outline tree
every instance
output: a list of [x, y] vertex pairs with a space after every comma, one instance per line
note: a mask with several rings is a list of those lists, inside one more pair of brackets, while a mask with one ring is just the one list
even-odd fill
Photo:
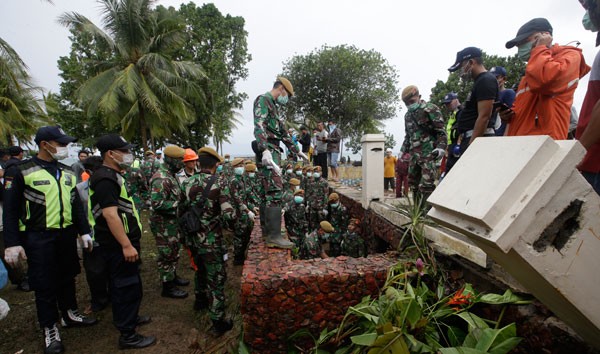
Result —
[[35, 132], [37, 128], [47, 117], [42, 109], [36, 96], [42, 93], [41, 89], [33, 85], [32, 81], [25, 64], [17, 53], [7, 42], [0, 38], [0, 141], [7, 145], [13, 145], [13, 136], [18, 141], [28, 141]]
[[122, 134], [129, 139], [139, 134], [144, 151], [148, 148], [148, 134], [152, 137], [166, 137], [175, 134], [186, 134], [187, 126], [194, 120], [194, 111], [189, 101], [203, 102], [204, 96], [197, 82], [206, 76], [197, 64], [172, 59], [174, 52], [184, 44], [184, 22], [170, 11], [163, 9], [152, 10], [153, 0], [100, 0], [106, 32], [101, 29], [84, 16], [77, 13], [65, 13], [58, 18], [60, 23], [70, 28], [90, 34], [95, 41], [102, 42], [110, 49], [112, 56], [98, 64], [99, 73], [82, 84], [77, 91], [78, 102], [83, 106], [89, 117], [100, 113], [109, 129], [120, 124]]
[[[460, 102], [465, 102], [468, 95], [472, 88], [473, 82], [472, 80], [465, 82], [459, 79], [458, 71], [450, 74], [445, 82], [438, 80], [435, 86], [432, 90], [429, 101], [443, 108], [443, 97], [450, 92], [457, 92]], [[507, 71], [507, 82], [505, 86], [509, 88], [513, 85], [517, 85], [520, 81], [521, 77], [524, 73], [526, 64], [519, 59], [516, 55], [509, 57], [502, 57], [495, 55], [490, 55], [483, 53], [483, 61], [484, 65], [488, 70], [495, 66], [503, 66]]]
[[389, 148], [393, 150], [395, 147], [397, 143], [398, 142], [396, 142], [393, 134], [384, 133], [385, 139], [384, 146], [385, 150]]
[[189, 126], [190, 136], [182, 136], [181, 144], [198, 148], [208, 143], [208, 134], [212, 130], [213, 134], [212, 138], [213, 142], [220, 152], [224, 141], [229, 142], [228, 137], [239, 122], [234, 110], [242, 108], [243, 101], [247, 98], [247, 94], [236, 92], [235, 85], [238, 81], [247, 77], [248, 71], [245, 65], [252, 59], [247, 50], [247, 33], [244, 28], [245, 22], [243, 17], [223, 16], [214, 4], [204, 4], [201, 8], [191, 2], [180, 6], [178, 13], [184, 20], [186, 24], [184, 45], [176, 53], [177, 58], [193, 62], [203, 67], [208, 78], [202, 82], [203, 88], [207, 94], [207, 98], [204, 104], [195, 107], [195, 121]]
[[352, 46], [343, 45], [334, 47], [324, 46], [306, 55], [295, 56], [284, 63], [283, 76], [288, 77], [293, 84], [297, 97], [290, 101], [286, 108], [286, 115], [292, 120], [314, 126], [316, 122], [332, 118], [336, 121], [348, 142], [346, 146], [356, 153], [361, 149], [360, 138], [364, 133], [380, 133], [383, 121], [395, 116], [399, 106], [396, 71], [381, 54], [373, 50], [362, 50]]

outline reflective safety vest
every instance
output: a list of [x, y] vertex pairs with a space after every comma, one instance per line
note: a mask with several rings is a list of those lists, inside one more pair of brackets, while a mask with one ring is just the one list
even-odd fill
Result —
[[72, 215], [72, 203], [75, 199], [76, 187], [76, 177], [72, 172], [58, 168], [58, 177], [52, 175], [44, 168], [32, 161], [18, 165], [18, 167], [24, 179], [24, 202], [22, 206], [20, 221], [19, 226], [20, 231], [33, 231], [56, 230], [63, 229], [73, 224]]

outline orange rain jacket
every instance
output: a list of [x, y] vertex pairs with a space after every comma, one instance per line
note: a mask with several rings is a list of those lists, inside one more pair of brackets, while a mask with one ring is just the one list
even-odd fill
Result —
[[563, 140], [567, 138], [574, 92], [578, 85], [579, 79], [583, 77], [591, 70], [585, 62], [581, 49], [571, 46], [561, 46], [556, 44], [550, 48], [543, 46], [537, 46], [532, 49], [531, 56], [526, 67], [526, 73], [519, 85], [515, 100], [512, 108], [515, 114], [507, 129], [506, 136], [539, 135], [548, 135], [556, 140]]

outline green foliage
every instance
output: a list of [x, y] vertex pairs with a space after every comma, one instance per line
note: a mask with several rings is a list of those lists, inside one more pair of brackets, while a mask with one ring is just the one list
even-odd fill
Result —
[[[461, 103], [466, 101], [467, 96], [472, 88], [473, 83], [472, 79], [466, 82], [461, 81], [458, 75], [459, 71], [450, 74], [445, 82], [438, 80], [432, 89], [429, 101], [441, 107], [444, 106], [442, 102], [445, 95], [450, 92], [456, 92]], [[495, 55], [489, 55], [483, 52], [483, 61], [484, 65], [488, 70], [495, 66], [503, 66], [507, 71], [507, 81], [504, 87], [509, 88], [519, 83], [521, 77], [524, 73], [525, 67], [525, 63], [520, 60], [516, 55], [508, 57], [503, 57]]]
[[384, 133], [385, 138], [384, 147], [385, 149], [390, 148], [390, 149], [394, 149], [397, 143], [395, 140], [394, 135], [390, 133]]
[[333, 47], [324, 46], [305, 55], [294, 56], [285, 62], [282, 75], [290, 79], [293, 85], [296, 96], [287, 106], [287, 115], [290, 120], [312, 126], [317, 122], [332, 118], [336, 120], [346, 139], [351, 141], [345, 146], [356, 152], [360, 150], [360, 137], [366, 133], [381, 133], [381, 121], [394, 117], [399, 109], [399, 100], [397, 88], [397, 72], [381, 54], [373, 50], [362, 50], [353, 46], [341, 45]]

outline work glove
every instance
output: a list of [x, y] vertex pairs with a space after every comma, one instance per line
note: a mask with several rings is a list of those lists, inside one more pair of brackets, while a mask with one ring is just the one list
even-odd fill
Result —
[[325, 216], [329, 215], [328, 214], [328, 210], [327, 209], [323, 209], [322, 211], [322, 215]]
[[85, 234], [81, 236], [81, 238], [82, 248], [86, 249], [88, 252], [92, 252], [93, 248], [93, 241], [90, 235], [89, 234]]
[[5, 249], [5, 253], [4, 257], [6, 262], [13, 268], [17, 268], [20, 259], [26, 260], [27, 258], [25, 251], [22, 246], [12, 246], [14, 247], [9, 247]]
[[304, 161], [308, 162], [309, 160], [307, 156], [302, 152], [300, 152], [302, 151], [298, 152], [297, 156], [301, 157]]
[[251, 211], [249, 211], [248, 214], [247, 214], [250, 219], [254, 219], [256, 217], [255, 213], [254, 213]]
[[438, 160], [444, 157], [446, 153], [445, 149], [439, 148], [437, 148], [433, 150], [431, 154], [436, 160]]
[[272, 171], [277, 175], [281, 175], [281, 170], [279, 166], [274, 162], [271, 152], [268, 150], [264, 150], [262, 154], [262, 158], [261, 161], [264, 166], [271, 166]]

